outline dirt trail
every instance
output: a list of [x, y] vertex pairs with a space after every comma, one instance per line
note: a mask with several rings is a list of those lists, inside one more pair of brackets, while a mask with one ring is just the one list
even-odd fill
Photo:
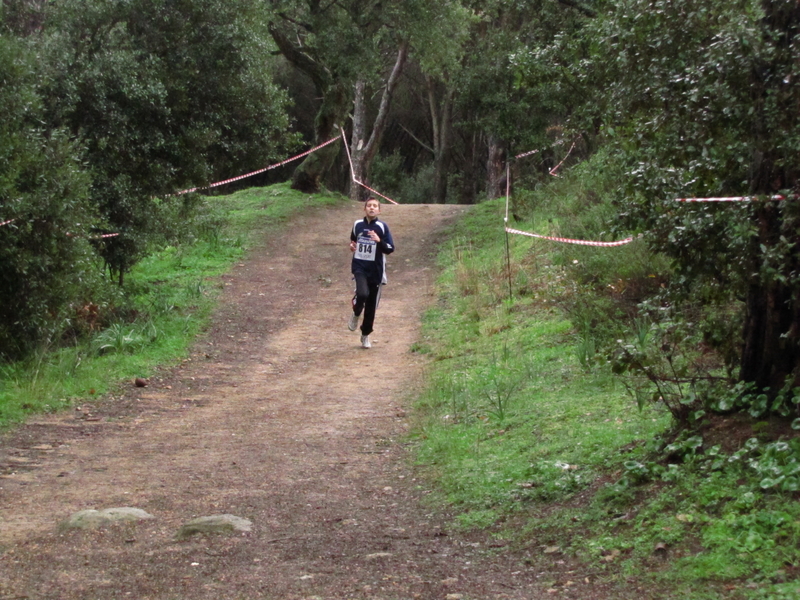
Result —
[[[13, 465], [15, 472], [0, 479], [0, 599], [280, 599], [547, 598], [548, 576], [511, 557], [493, 557], [486, 542], [448, 533], [421, 501], [424, 494], [408, 468], [400, 438], [407, 428], [406, 403], [419, 378], [423, 359], [409, 350], [418, 335], [420, 314], [432, 299], [433, 259], [442, 227], [463, 210], [452, 206], [385, 206], [383, 212], [399, 249], [389, 260], [389, 281], [377, 317], [372, 350], [361, 350], [358, 335], [346, 329], [351, 284], [346, 234], [353, 219], [360, 217], [361, 206], [350, 205], [305, 216], [283, 236], [255, 252], [225, 279], [226, 293], [209, 332], [195, 345], [190, 361], [142, 389], [131, 386], [121, 399], [66, 414], [39, 418], [0, 440], [0, 465]], [[88, 531], [58, 531], [57, 524], [79, 509], [134, 506], [155, 515], [155, 520]], [[177, 527], [190, 518], [226, 513], [252, 520], [252, 533], [173, 540]], [[559, 597], [578, 597], [578, 588], [560, 587]]]

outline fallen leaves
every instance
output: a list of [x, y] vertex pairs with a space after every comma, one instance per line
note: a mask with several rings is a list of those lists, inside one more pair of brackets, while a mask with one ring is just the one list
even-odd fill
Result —
[[613, 549], [606, 552], [601, 556], [601, 560], [608, 562], [612, 562], [621, 555], [621, 551], [618, 549]]

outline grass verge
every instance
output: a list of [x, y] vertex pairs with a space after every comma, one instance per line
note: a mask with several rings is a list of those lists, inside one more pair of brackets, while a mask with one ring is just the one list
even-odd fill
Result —
[[[506, 263], [501, 203], [491, 202], [477, 206], [456, 226], [441, 256], [440, 301], [424, 318], [423, 338], [415, 350], [431, 354], [429, 385], [418, 400], [413, 438], [418, 466], [433, 483], [432, 500], [456, 509], [455, 526], [487, 529], [525, 554], [573, 558], [583, 569], [575, 575], [632, 589], [630, 585], [647, 586], [649, 598], [786, 598], [800, 598], [800, 506], [791, 487], [779, 493], [780, 483], [800, 471], [798, 439], [792, 432], [775, 436], [780, 424], [729, 417], [707, 417], [701, 430], [675, 435], [670, 414], [661, 404], [646, 403], [640, 408], [591, 343], [593, 327], [618, 328], [597, 320], [577, 327], [565, 317], [566, 311], [575, 316], [590, 290], [574, 278], [575, 265], [591, 260], [611, 264], [621, 260], [612, 256], [589, 257], [585, 249], [570, 250], [520, 236], [509, 240], [511, 264]], [[539, 220], [544, 226], [555, 221], [540, 213]], [[626, 316], [616, 310], [605, 312], [618, 320]], [[638, 258], [622, 260], [627, 269]]]
[[[221, 289], [219, 277], [244, 256], [249, 248], [259, 243], [297, 213], [309, 209], [309, 196], [290, 189], [288, 184], [278, 184], [264, 188], [251, 188], [225, 196], [213, 196], [204, 198], [178, 244], [162, 247], [137, 264], [127, 278], [125, 288], [114, 292], [105, 305], [89, 305], [80, 323], [68, 323], [68, 327], [84, 329], [84, 336], [61, 334], [56, 343], [43, 347], [26, 361], [0, 365], [0, 429], [21, 421], [29, 415], [60, 410], [86, 398], [102, 396], [116, 389], [121, 381], [151, 376], [156, 368], [173, 364], [185, 356], [194, 337], [206, 324]], [[313, 197], [313, 206], [333, 205], [344, 200], [340, 195], [320, 194]]]

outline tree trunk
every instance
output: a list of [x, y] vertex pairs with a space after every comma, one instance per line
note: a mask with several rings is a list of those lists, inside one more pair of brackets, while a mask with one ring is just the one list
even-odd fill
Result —
[[436, 203], [445, 203], [448, 191], [448, 178], [451, 154], [450, 151], [452, 127], [451, 127], [454, 96], [454, 89], [450, 88], [446, 94], [442, 110], [442, 114], [440, 132], [439, 151], [435, 159], [434, 182], [434, 187], [433, 196]]
[[[385, 131], [392, 98], [407, 57], [409, 45], [407, 41], [403, 41], [400, 46], [395, 64], [385, 86], [380, 105], [369, 139], [365, 143], [366, 133], [366, 110], [365, 89], [366, 85], [363, 79], [358, 80], [355, 87], [355, 91], [351, 148], [354, 177], [365, 184], [369, 183], [369, 173], [372, 162], [379, 148], [381, 140]], [[362, 200], [366, 198], [366, 190], [359, 185], [351, 185], [349, 197], [354, 200]]]
[[[322, 98], [322, 103], [315, 119], [315, 143], [319, 144], [329, 140], [338, 134], [338, 126], [343, 122], [350, 105], [349, 86], [340, 80], [334, 78], [327, 68], [294, 44], [278, 27], [270, 22], [268, 29], [280, 51], [289, 62], [308, 75], [313, 82], [318, 93]], [[332, 144], [309, 155], [296, 169], [292, 177], [292, 188], [307, 193], [319, 192], [322, 178], [334, 162], [340, 150], [339, 144]]]
[[[355, 84], [353, 119], [353, 125], [351, 137], [350, 152], [352, 175], [354, 179], [364, 182], [363, 171], [364, 163], [363, 159], [365, 144], [366, 119], [365, 80], [360, 78]], [[351, 180], [349, 191], [349, 198], [354, 201], [361, 201], [365, 199], [366, 190]]]
[[[338, 127], [343, 121], [350, 103], [349, 93], [346, 86], [340, 81], [329, 86], [323, 93], [323, 101], [315, 120], [315, 143], [320, 144], [338, 135]], [[298, 166], [293, 174], [291, 188], [306, 193], [315, 193], [320, 191], [322, 178], [331, 167], [340, 151], [339, 143], [334, 143], [311, 154]]]
[[478, 147], [479, 136], [477, 130], [472, 133], [471, 139], [467, 153], [468, 155], [461, 183], [461, 187], [459, 195], [459, 203], [464, 204], [472, 204], [476, 203], [480, 181], [481, 168]]
[[432, 198], [432, 203], [445, 203], [447, 195], [447, 180], [449, 167], [450, 149], [451, 121], [455, 90], [448, 86], [442, 100], [441, 107], [437, 106], [435, 84], [430, 77], [426, 76], [433, 137], [434, 161], [433, 189]]
[[763, 248], [773, 248], [780, 243], [781, 237], [794, 236], [795, 243], [789, 256], [784, 257], [781, 271], [789, 277], [772, 277], [768, 280], [755, 275], [747, 293], [740, 376], [741, 380], [755, 383], [758, 389], [769, 387], [773, 394], [781, 389], [790, 377], [793, 381], [793, 386], [800, 385], [800, 291], [795, 284], [785, 283], [800, 267], [800, 250], [792, 222], [796, 225], [794, 218], [786, 219], [782, 208], [773, 202], [757, 207], [758, 245]]
[[[755, 383], [759, 390], [769, 386], [772, 396], [789, 381], [795, 386], [800, 384], [800, 285], [797, 275], [800, 270], [800, 208], [795, 201], [758, 203], [754, 210], [756, 237], [751, 255], [755, 257], [749, 271], [753, 273], [747, 296], [740, 371], [741, 380]], [[758, 117], [754, 126], [755, 139], [751, 178], [751, 193], [768, 195], [793, 187], [796, 191], [800, 177], [796, 161], [789, 159], [775, 146], [770, 132], [775, 130], [792, 131], [798, 127], [796, 93], [791, 93], [784, 79], [786, 66], [792, 64], [800, 22], [800, 4], [764, 1], [764, 37], [775, 49], [771, 64], [762, 64], [753, 69], [751, 88]], [[765, 109], [770, 93], [777, 87], [785, 88], [777, 111]]]
[[506, 152], [500, 140], [493, 134], [489, 136], [488, 143], [487, 178], [487, 198], [491, 200], [500, 197], [505, 196], [507, 183], [506, 178]]

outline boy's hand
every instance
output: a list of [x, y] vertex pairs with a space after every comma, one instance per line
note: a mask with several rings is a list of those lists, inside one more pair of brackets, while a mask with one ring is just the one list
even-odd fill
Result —
[[372, 241], [379, 242], [380, 242], [380, 238], [377, 233], [373, 230], [368, 230], [367, 233], [367, 237], [369, 237]]
[[351, 252], [355, 252], [357, 246], [355, 241], [351, 241], [350, 244], [350, 250]]

